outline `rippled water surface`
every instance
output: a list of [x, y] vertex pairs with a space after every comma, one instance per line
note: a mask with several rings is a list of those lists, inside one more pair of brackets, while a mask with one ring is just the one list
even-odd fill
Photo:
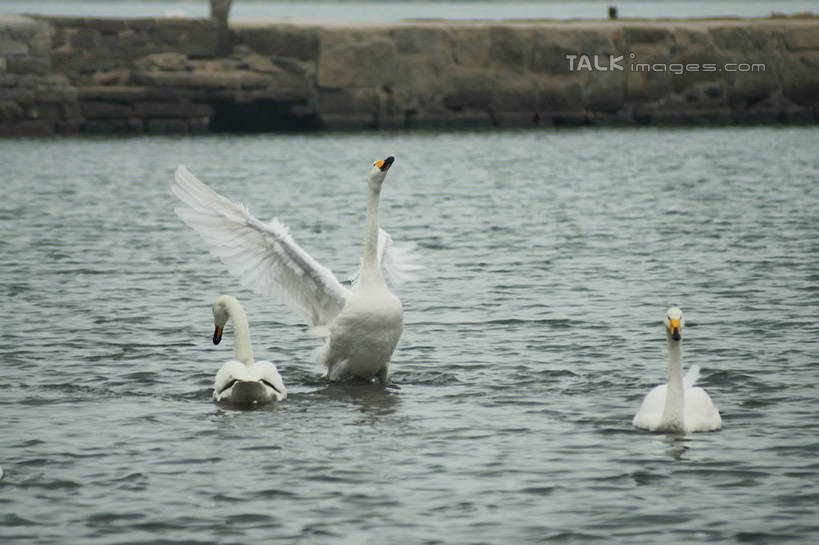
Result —
[[[816, 402], [819, 287], [819, 131], [815, 128], [597, 129], [461, 133], [418, 132], [165, 138], [0, 140], [0, 236], [3, 325], [0, 392], [0, 541], [5, 544], [236, 543], [808, 543], [819, 534], [819, 409]], [[176, 215], [169, 185], [178, 162], [264, 219], [278, 215], [309, 252], [344, 278], [357, 267], [362, 245], [366, 172], [372, 159], [397, 156], [383, 192], [382, 224], [398, 243], [414, 243], [426, 267], [421, 280], [399, 288], [405, 309], [405, 332], [393, 361], [391, 386], [326, 385], [313, 358], [314, 341], [294, 312], [239, 285]], [[686, 312], [684, 361], [703, 367], [702, 383], [722, 411], [724, 430], [683, 437], [637, 431], [629, 424], [645, 392], [665, 378], [666, 357], [661, 315], [671, 302]], [[231, 328], [222, 346], [212, 346], [210, 303], [223, 292], [243, 300], [251, 322], [256, 355], [277, 362], [291, 393], [286, 402], [251, 412], [220, 408], [209, 400], [214, 374], [231, 353]]]

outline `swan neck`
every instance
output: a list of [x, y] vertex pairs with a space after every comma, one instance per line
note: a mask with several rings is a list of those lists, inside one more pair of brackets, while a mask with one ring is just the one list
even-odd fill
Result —
[[672, 427], [678, 427], [682, 430], [684, 409], [683, 405], [684, 399], [682, 372], [682, 368], [681, 341], [676, 341], [668, 337], [668, 377], [666, 399], [662, 420], [667, 423]]
[[374, 184], [370, 184], [368, 190], [364, 252], [360, 281], [360, 283], [364, 285], [376, 282], [384, 283], [379, 263], [378, 256], [379, 214], [380, 194], [381, 190], [380, 185]]
[[235, 359], [247, 365], [253, 364], [254, 360], [251, 343], [249, 324], [245, 313], [242, 307], [237, 304], [229, 304], [228, 310], [234, 329], [234, 359]]

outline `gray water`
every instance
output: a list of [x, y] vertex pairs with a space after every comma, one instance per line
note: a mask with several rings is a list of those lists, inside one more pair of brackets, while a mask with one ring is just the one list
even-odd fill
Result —
[[[6, 544], [249, 543], [810, 543], [819, 535], [819, 433], [817, 319], [819, 296], [819, 128], [606, 129], [179, 137], [21, 139], [0, 141], [0, 234], [3, 343], [0, 347], [0, 542]], [[325, 384], [312, 353], [316, 344], [294, 312], [241, 286], [178, 218], [169, 185], [178, 162], [264, 219], [278, 214], [309, 253], [344, 277], [357, 268], [362, 245], [366, 172], [371, 160], [396, 155], [383, 192], [382, 224], [399, 244], [413, 243], [426, 268], [421, 280], [400, 287], [406, 321], [388, 387]], [[670, 303], [686, 311], [684, 362], [703, 367], [702, 383], [723, 414], [722, 431], [679, 436], [636, 431], [629, 424], [647, 390], [665, 379], [666, 357], [662, 315]], [[210, 304], [222, 292], [238, 296], [248, 311], [256, 356], [277, 362], [291, 394], [285, 402], [250, 412], [221, 408], [210, 401], [213, 376], [231, 354], [231, 328], [221, 346], [213, 346]]]
[[[349, 21], [394, 21], [413, 18], [478, 19], [606, 19], [609, 5], [617, 5], [619, 17], [636, 18], [650, 18], [669, 17], [674, 18], [730, 16], [749, 17], [765, 17], [774, 12], [789, 14], [816, 12], [819, 8], [816, 0], [674, 0], [551, 0], [509, 1], [502, 0], [466, 1], [324, 1], [294, 2], [272, 0], [235, 0], [231, 9], [231, 20], [274, 19]], [[0, 0], [0, 13], [35, 13], [55, 15], [118, 17], [151, 17], [166, 16], [208, 17], [209, 12], [208, 0]]]

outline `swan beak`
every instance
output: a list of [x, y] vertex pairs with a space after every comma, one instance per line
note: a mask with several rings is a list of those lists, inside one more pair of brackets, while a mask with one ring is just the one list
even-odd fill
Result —
[[219, 344], [221, 340], [222, 336], [223, 328], [222, 328], [215, 324], [215, 328], [213, 336], [213, 344]]
[[377, 161], [374, 165], [378, 168], [383, 172], [386, 172], [394, 162], [394, 156], [390, 156], [385, 159]]
[[679, 341], [681, 338], [681, 324], [679, 319], [670, 319], [669, 322], [669, 329], [671, 333], [672, 340]]

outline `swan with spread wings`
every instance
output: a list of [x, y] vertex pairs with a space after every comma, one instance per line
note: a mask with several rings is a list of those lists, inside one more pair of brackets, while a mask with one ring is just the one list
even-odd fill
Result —
[[230, 201], [201, 182], [183, 165], [176, 170], [173, 191], [187, 207], [176, 208], [176, 213], [205, 239], [211, 250], [227, 267], [229, 271], [259, 293], [276, 296], [301, 314], [311, 326], [311, 332], [325, 340], [318, 359], [327, 369], [327, 379], [337, 381], [358, 378], [369, 380], [376, 378], [383, 384], [387, 384], [390, 361], [403, 329], [403, 310], [400, 300], [387, 286], [382, 266], [393, 283], [409, 279], [420, 267], [414, 264], [406, 251], [393, 247], [391, 237], [379, 227], [379, 207], [382, 184], [395, 159], [391, 156], [373, 163], [367, 178], [368, 194], [363, 258], [357, 278], [350, 288], [343, 285], [328, 268], [321, 265], [299, 246], [277, 218], [265, 223], [253, 216], [245, 206]]

